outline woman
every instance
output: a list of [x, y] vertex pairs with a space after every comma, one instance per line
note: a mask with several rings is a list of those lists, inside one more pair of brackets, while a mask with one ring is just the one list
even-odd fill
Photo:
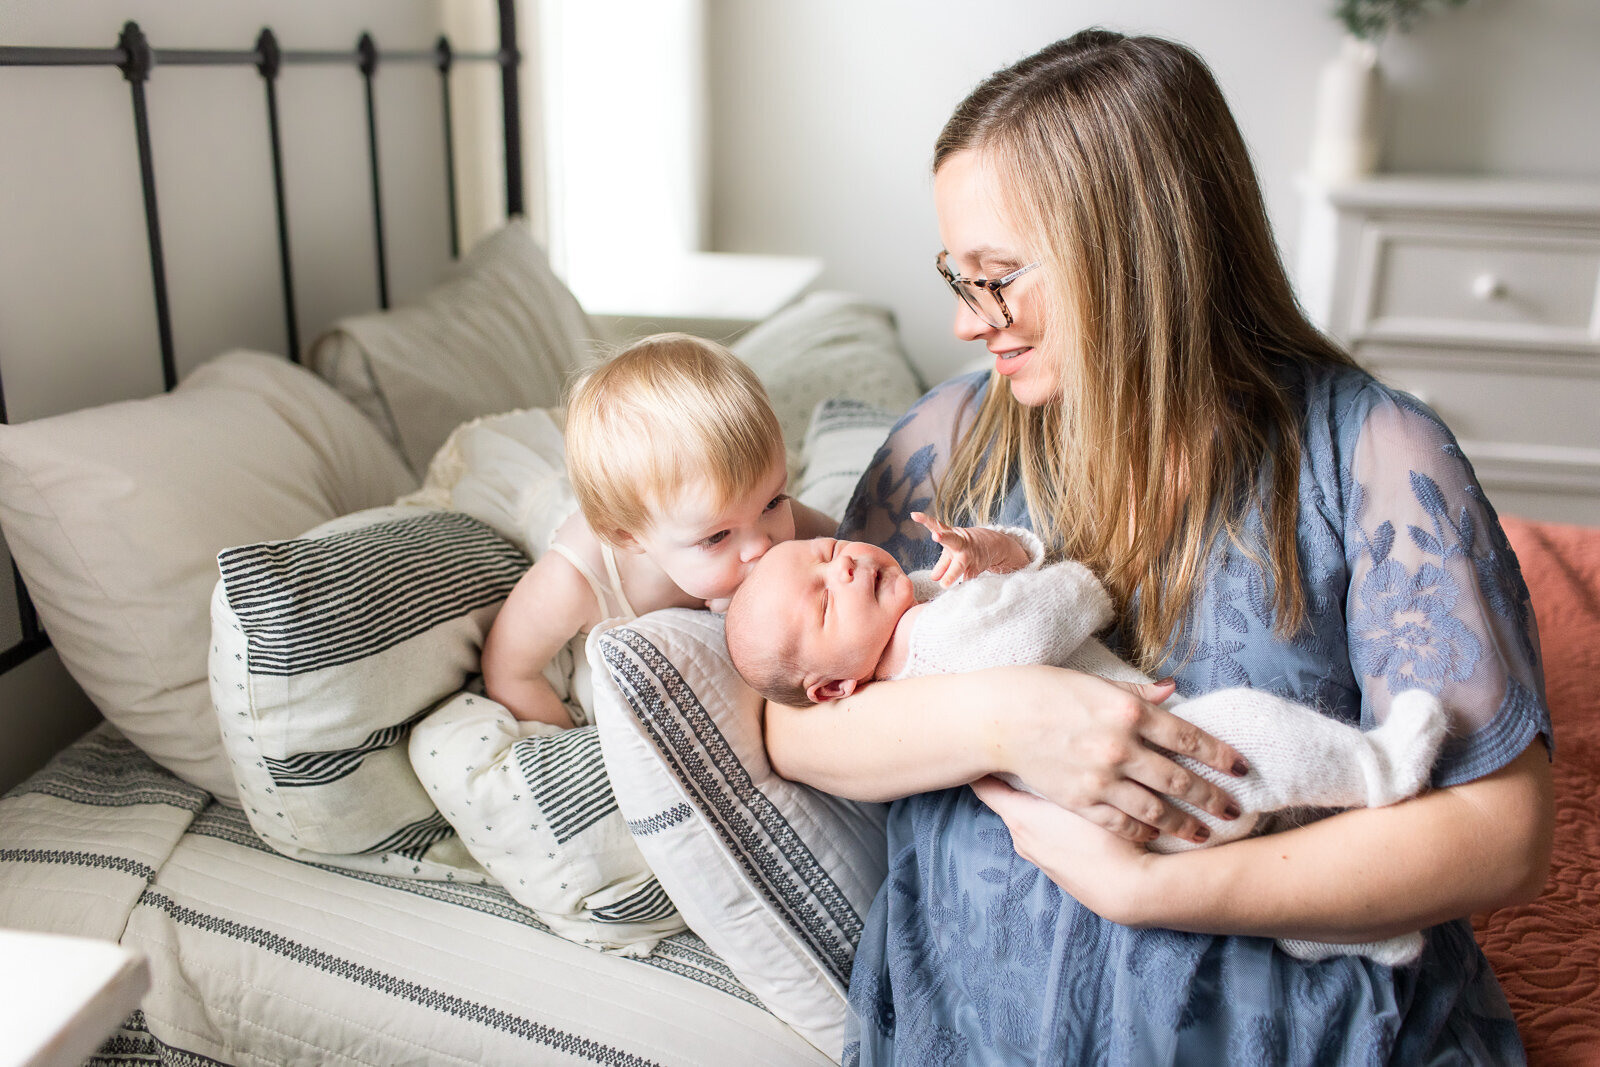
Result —
[[[841, 532], [883, 545], [909, 566], [928, 565], [937, 551], [908, 516], [931, 498], [944, 521], [1028, 523], [1058, 555], [1084, 560], [1104, 579], [1119, 609], [1118, 650], [1188, 694], [1250, 683], [1371, 728], [1406, 687], [1435, 691], [1452, 713], [1452, 734], [1425, 796], [1390, 808], [1349, 811], [1278, 834], [1175, 855], [1147, 854], [1139, 843], [1162, 829], [1197, 838], [1198, 824], [1157, 792], [1223, 813], [1229, 798], [1149, 747], [1180, 750], [1227, 771], [1237, 754], [1160, 711], [1168, 687], [1131, 694], [1072, 672], [1023, 667], [875, 686], [803, 713], [769, 707], [768, 744], [780, 772], [847, 796], [891, 800], [889, 877], [872, 908], [852, 974], [850, 1059], [866, 1063], [1516, 1063], [1523, 1053], [1506, 1004], [1463, 915], [1538, 895], [1550, 853], [1549, 726], [1529, 598], [1496, 519], [1449, 432], [1421, 405], [1374, 382], [1303, 319], [1280, 263], [1244, 143], [1209, 70], [1191, 51], [1169, 42], [1087, 30], [992, 76], [955, 110], [936, 147], [934, 175], [946, 278], [959, 296], [955, 332], [994, 353], [995, 369], [938, 386], [898, 425], [859, 487]], [[1272, 937], [1362, 942], [1428, 926], [1421, 961], [1393, 970], [1358, 956], [1305, 964], [1274, 951]], [[985, 774], [1013, 771], [1058, 803], [1016, 793]]]

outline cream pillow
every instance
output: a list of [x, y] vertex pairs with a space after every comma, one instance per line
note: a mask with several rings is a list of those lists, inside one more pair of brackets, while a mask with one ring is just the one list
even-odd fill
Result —
[[427, 878], [458, 877], [448, 864], [471, 863], [413, 771], [406, 748], [413, 723], [462, 690], [477, 670], [482, 641], [502, 603], [528, 565], [521, 553], [483, 524], [459, 512], [404, 506], [373, 508], [320, 525], [301, 536], [228, 548], [216, 559], [221, 574], [212, 600], [211, 691], [242, 805], [261, 839], [285, 855], [349, 868]]
[[524, 220], [513, 220], [478, 243], [437, 286], [412, 303], [342, 320], [312, 343], [306, 362], [373, 419], [420, 478], [435, 452], [455, 427], [478, 416], [519, 408], [559, 405], [569, 373], [587, 356], [594, 333], [586, 315], [565, 285], [554, 275]]
[[731, 349], [753, 369], [768, 392], [790, 452], [790, 476], [797, 474], [801, 463], [800, 450], [815, 409], [825, 399], [837, 397], [853, 400], [900, 415], [925, 391], [902, 346], [892, 311], [846, 292], [819, 291], [774, 314], [734, 342]]
[[848, 978], [867, 912], [886, 872], [885, 805], [854, 803], [781, 778], [767, 761], [761, 726], [762, 701], [736, 674], [727, 655], [721, 614], [669, 608], [590, 635], [587, 651], [594, 669], [597, 724], [613, 791], [640, 850], [685, 920], [772, 1013], [837, 1061], [842, 1056]]
[[390, 501], [415, 485], [398, 456], [363, 416], [313, 374], [277, 356], [234, 351], [197, 368], [171, 393], [0, 427], [0, 527], [63, 663], [108, 719], [151, 757], [181, 777], [235, 803], [236, 794], [208, 693], [209, 603], [219, 549], [245, 542], [291, 536], [341, 514]]

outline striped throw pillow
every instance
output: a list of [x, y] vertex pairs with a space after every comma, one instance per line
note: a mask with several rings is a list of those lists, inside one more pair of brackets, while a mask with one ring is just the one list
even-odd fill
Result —
[[727, 656], [721, 614], [670, 608], [591, 635], [586, 649], [594, 670], [596, 722], [616, 797], [641, 852], [689, 925], [771, 1012], [836, 1060], [842, 1054], [848, 977], [867, 911], [886, 873], [885, 806], [844, 800], [779, 777], [768, 763], [762, 738], [762, 699], [742, 683]]
[[217, 556], [221, 577], [213, 596], [209, 685], [243, 809], [266, 843], [290, 856], [359, 869], [434, 878], [458, 878], [476, 867], [417, 780], [405, 746], [412, 723], [464, 687], [477, 669], [482, 640], [501, 603], [527, 567], [525, 556], [479, 521], [457, 512], [411, 507], [367, 510], [321, 526], [299, 538], [226, 549]]

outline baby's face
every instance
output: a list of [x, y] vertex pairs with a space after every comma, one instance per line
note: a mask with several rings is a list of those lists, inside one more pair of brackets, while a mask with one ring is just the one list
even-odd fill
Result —
[[723, 506], [694, 493], [678, 493], [670, 504], [657, 510], [650, 528], [636, 536], [637, 543], [680, 589], [692, 596], [710, 601], [730, 597], [759, 559], [775, 544], [794, 539], [794, 522], [790, 498], [784, 492], [787, 474], [781, 454], [766, 474], [751, 491]]
[[758, 589], [762, 597], [760, 614], [791, 635], [795, 662], [802, 667], [807, 685], [826, 680], [870, 681], [901, 616], [914, 604], [913, 584], [891, 555], [874, 545], [825, 538], [789, 542], [773, 548], [763, 563]]

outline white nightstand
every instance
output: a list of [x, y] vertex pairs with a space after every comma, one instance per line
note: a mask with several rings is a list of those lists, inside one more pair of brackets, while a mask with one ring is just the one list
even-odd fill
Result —
[[1452, 428], [1499, 512], [1600, 526], [1600, 183], [1393, 175], [1332, 187], [1306, 186], [1298, 277], [1301, 296], [1316, 323], [1339, 340], [1378, 377], [1421, 398]]
[[0, 931], [0, 1067], [78, 1067], [108, 1038], [137, 1006], [151, 983], [145, 957], [108, 941], [11, 930]]
[[566, 282], [607, 340], [620, 344], [655, 332], [682, 331], [726, 343], [800, 297], [813, 285], [823, 270], [822, 260], [808, 257], [720, 253], [694, 253], [679, 257], [629, 256], [590, 265], [574, 263]]

